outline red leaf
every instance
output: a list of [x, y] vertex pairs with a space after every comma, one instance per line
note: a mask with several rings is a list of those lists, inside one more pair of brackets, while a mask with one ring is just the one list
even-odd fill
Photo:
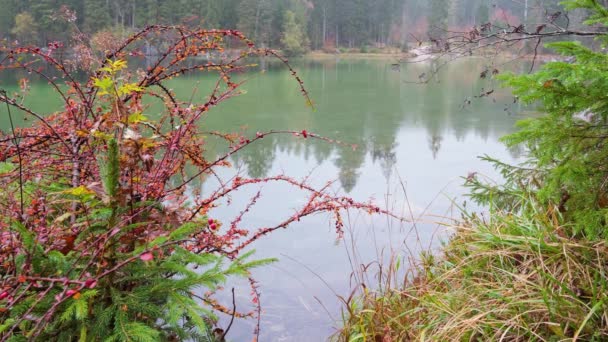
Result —
[[141, 254], [140, 257], [141, 260], [146, 262], [149, 261], [153, 260], [154, 258], [153, 254], [151, 252], [148, 252]]
[[94, 288], [97, 284], [97, 281], [95, 279], [89, 278], [91, 279], [87, 279], [84, 284], [85, 286], [86, 287], [90, 289]]

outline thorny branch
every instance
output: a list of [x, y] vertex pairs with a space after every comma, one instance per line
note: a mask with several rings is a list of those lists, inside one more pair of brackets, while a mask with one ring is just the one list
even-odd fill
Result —
[[[298, 139], [318, 139], [330, 144], [345, 144], [307, 131], [276, 131], [258, 132], [253, 138], [240, 134], [202, 131], [200, 127], [210, 109], [239, 94], [242, 82], [232, 82], [232, 74], [248, 69], [247, 58], [258, 56], [274, 56], [285, 64], [298, 84], [307, 104], [313, 106], [302, 80], [284, 57], [269, 49], [259, 49], [238, 30], [191, 30], [183, 27], [155, 25], [145, 28], [93, 63], [97, 65], [81, 83], [60, 56], [64, 44], [52, 43], [46, 48], [15, 46], [0, 47], [0, 70], [28, 70], [51, 83], [63, 103], [63, 109], [56, 113], [37, 113], [5, 92], [0, 93], [0, 101], [39, 120], [29, 127], [13, 127], [10, 133], [0, 132], [0, 162], [18, 164], [18, 180], [15, 184], [15, 172], [0, 173], [0, 187], [9, 189], [17, 185], [21, 194], [17, 200], [9, 190], [0, 195], [0, 320], [27, 299], [30, 305], [0, 336], [2, 342], [21, 329], [24, 321], [30, 322], [29, 338], [40, 336], [63, 304], [81, 291], [94, 288], [101, 282], [119, 275], [126, 266], [155, 254], [165, 258], [177, 247], [201, 254], [214, 253], [235, 260], [243, 249], [258, 239], [312, 214], [325, 213], [333, 217], [338, 235], [342, 232], [342, 212], [352, 209], [394, 216], [370, 202], [359, 202], [330, 193], [329, 184], [318, 189], [308, 184], [307, 179], [296, 180], [282, 174], [263, 178], [236, 177], [206, 196], [192, 185], [215, 175], [218, 168], [230, 166], [230, 157], [267, 136], [276, 134], [291, 135]], [[208, 212], [224, 198], [248, 186], [273, 182], [284, 183], [309, 194], [309, 202], [273, 226], [250, 229], [241, 228], [241, 219], [255, 204], [261, 194], [257, 193], [239, 215], [223, 229], [220, 221], [208, 217]], [[168, 79], [195, 72], [215, 73], [218, 78], [213, 89], [201, 103], [181, 102], [163, 82]], [[146, 70], [124, 70], [127, 59], [144, 58], [139, 42], [152, 37], [163, 40], [166, 48]], [[32, 264], [35, 253], [59, 253], [72, 259], [65, 274], [35, 272]], [[112, 140], [116, 143], [117, 183], [114, 188], [107, 188], [107, 170], [102, 170], [100, 160], [109, 163]], [[206, 136], [217, 135], [228, 143], [228, 152], [205, 159]], [[144, 97], [161, 98], [165, 107], [163, 115], [154, 121], [144, 116]], [[155, 239], [166, 237], [186, 224], [197, 225], [197, 231], [182, 239], [150, 246]], [[256, 313], [243, 316], [257, 316], [255, 335], [259, 336], [261, 315], [260, 292], [254, 279], [249, 277]], [[94, 218], [92, 212], [100, 206], [109, 207], [111, 216], [103, 221]], [[227, 332], [237, 314], [235, 302], [232, 311], [208, 299], [211, 306], [232, 316]], [[119, 251], [124, 258], [115, 260], [107, 257], [109, 251]], [[50, 296], [50, 305], [44, 312], [37, 313]], [[210, 54], [213, 61], [192, 58]], [[228, 51], [225, 44], [230, 38], [233, 49]], [[102, 88], [109, 83], [113, 85], [110, 93]], [[17, 256], [26, 261], [18, 268]], [[102, 222], [105, 226], [101, 232], [97, 228]], [[34, 70], [33, 63], [41, 66]]]

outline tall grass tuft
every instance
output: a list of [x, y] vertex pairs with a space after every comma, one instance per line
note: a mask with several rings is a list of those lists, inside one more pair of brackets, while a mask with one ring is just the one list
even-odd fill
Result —
[[408, 277], [402, 286], [385, 289], [381, 292], [364, 291], [363, 295], [349, 303], [344, 327], [335, 337], [341, 341], [401, 341], [418, 340], [517, 341], [522, 340], [557, 341], [566, 340], [605, 341], [608, 337], [608, 246], [606, 241], [579, 240], [567, 237], [551, 215], [543, 214], [519, 216], [501, 212], [493, 212], [489, 221], [477, 216], [469, 217], [455, 228], [456, 232], [442, 250], [442, 255], [424, 254], [415, 268], [416, 276]]

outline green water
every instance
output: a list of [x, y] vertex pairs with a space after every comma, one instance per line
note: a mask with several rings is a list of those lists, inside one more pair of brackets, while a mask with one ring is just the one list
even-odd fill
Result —
[[[323, 61], [295, 61], [296, 66], [315, 104], [315, 112], [306, 106], [296, 83], [286, 69], [276, 64], [267, 64], [265, 72], [255, 71], [238, 77], [247, 80], [243, 88], [248, 94], [232, 99], [210, 112], [203, 122], [203, 129], [227, 132], [243, 131], [248, 134], [273, 129], [305, 130], [345, 142], [336, 144], [290, 136], [270, 136], [247, 148], [231, 160], [235, 168], [218, 170], [218, 176], [226, 181], [238, 173], [255, 177], [285, 174], [298, 178], [307, 177], [319, 187], [335, 179], [332, 191], [364, 201], [370, 199], [404, 217], [415, 218], [416, 224], [351, 212], [347, 217], [345, 238], [338, 241], [327, 216], [321, 215], [306, 219], [255, 244], [258, 257], [279, 257], [281, 261], [271, 266], [256, 270], [253, 277], [259, 280], [263, 311], [260, 341], [318, 341], [326, 339], [339, 324], [341, 306], [336, 294], [347, 296], [358, 281], [374, 287], [373, 270], [368, 279], [355, 276], [360, 267], [378, 259], [385, 260], [393, 253], [405, 255], [436, 244], [439, 236], [446, 236], [437, 223], [456, 214], [452, 203], [462, 204], [462, 177], [473, 171], [498, 180], [491, 167], [476, 157], [486, 154], [508, 161], [516, 159], [520, 151], [507, 151], [497, 140], [512, 131], [518, 109], [507, 92], [497, 90], [489, 97], [474, 97], [498, 87], [490, 81], [478, 78], [486, 62], [474, 59], [456, 61], [443, 67], [429, 85], [410, 84], [433, 67], [430, 63], [402, 64], [399, 71], [392, 67], [392, 60], [335, 60]], [[249, 228], [272, 226], [291, 215], [309, 199], [306, 194], [284, 186], [270, 184], [261, 186], [262, 196], [252, 211], [244, 217], [243, 226]], [[172, 80], [168, 85], [183, 99], [202, 99], [214, 80], [199, 75]], [[45, 83], [33, 82], [28, 102], [35, 111], [45, 114], [61, 108], [53, 92]], [[213, 216], [228, 222], [242, 210], [261, 187], [251, 187], [234, 196], [214, 211]], [[241, 321], [234, 323], [230, 336], [233, 341], [249, 340], [255, 321]], [[237, 307], [243, 311], [252, 308], [247, 283], [236, 281]], [[0, 87], [14, 89], [16, 80], [25, 75], [14, 75], [0, 80]], [[210, 139], [210, 154], [220, 153], [226, 147]], [[207, 193], [217, 188], [217, 181], [210, 180], [201, 185]], [[2, 110], [0, 129], [8, 128], [8, 119]], [[147, 114], [152, 115], [162, 107], [151, 102]], [[230, 300], [227, 294], [221, 298], [229, 305]], [[229, 318], [224, 317], [220, 323], [226, 325]]]

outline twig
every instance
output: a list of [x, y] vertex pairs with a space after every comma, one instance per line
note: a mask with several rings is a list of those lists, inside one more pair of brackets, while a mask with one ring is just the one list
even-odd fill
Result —
[[230, 330], [234, 321], [237, 310], [236, 305], [235, 294], [235, 290], [233, 286], [231, 293], [232, 291], [232, 298], [233, 308], [230, 322], [229, 323], [229, 324], [221, 336], [220, 341], [224, 341], [225, 339], [225, 337]]

